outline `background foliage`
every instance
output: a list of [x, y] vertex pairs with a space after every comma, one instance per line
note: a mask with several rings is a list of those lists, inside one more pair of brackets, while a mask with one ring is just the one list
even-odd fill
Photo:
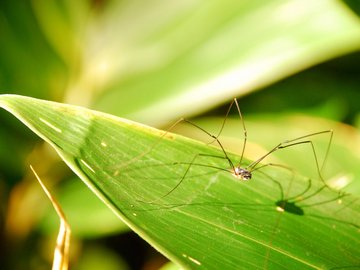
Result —
[[[165, 128], [172, 122], [182, 116], [190, 117], [205, 112], [200, 123], [208, 129], [216, 133], [230, 99], [237, 95], [248, 126], [250, 142], [259, 144], [248, 153], [250, 157], [257, 148], [268, 148], [281, 141], [311, 130], [336, 128], [334, 150], [329, 160], [332, 170], [329, 175], [342, 173], [358, 179], [359, 142], [357, 129], [359, 125], [359, 64], [360, 30], [356, 1], [290, 1], [234, 1], [188, 1], [180, 1], [26, 1], [20, 2], [2, 1], [0, 5], [0, 93], [13, 93], [86, 106], [159, 127]], [[1, 178], [0, 191], [1, 197], [2, 258], [10, 268], [37, 268], [51, 260], [51, 244], [45, 232], [53, 233], [57, 226], [55, 217], [47, 213], [42, 192], [28, 171], [28, 163], [32, 163], [43, 177], [55, 187], [75, 233], [72, 248], [75, 256], [74, 269], [86, 268], [90, 261], [99, 260], [102, 269], [117, 269], [121, 266], [135, 268], [158, 267], [164, 260], [124, 227], [79, 181], [72, 181], [74, 176], [48, 147], [5, 112], [1, 112], [0, 142]], [[223, 132], [229, 148], [235, 151], [239, 145], [233, 138], [239, 138], [240, 129], [231, 130], [236, 123]], [[192, 137], [198, 135], [185, 127], [178, 130]], [[299, 170], [308, 170], [297, 158], [294, 166]], [[355, 192], [360, 190], [354, 180], [348, 188]], [[296, 155], [307, 159], [307, 152]], [[130, 243], [141, 243], [130, 250]], [[135, 262], [128, 259], [135, 256]]]

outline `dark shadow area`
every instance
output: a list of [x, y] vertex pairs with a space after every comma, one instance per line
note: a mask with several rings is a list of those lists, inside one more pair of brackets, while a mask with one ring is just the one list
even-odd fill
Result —
[[360, 2], [357, 0], [343, 0], [344, 3], [355, 13], [360, 17]]

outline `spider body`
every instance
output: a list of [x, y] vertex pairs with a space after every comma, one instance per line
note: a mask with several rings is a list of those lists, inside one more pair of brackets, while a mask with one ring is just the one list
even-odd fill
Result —
[[234, 167], [233, 171], [233, 175], [238, 179], [245, 181], [247, 181], [251, 179], [252, 177], [252, 175], [251, 171], [248, 170], [240, 167], [241, 166], [236, 166], [238, 167]]

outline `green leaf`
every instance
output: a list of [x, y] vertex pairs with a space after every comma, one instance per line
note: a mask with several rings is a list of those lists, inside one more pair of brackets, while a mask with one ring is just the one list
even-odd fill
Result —
[[[190, 1], [171, 3], [166, 1], [160, 5], [156, 1], [134, 4], [132, 0], [111, 5], [104, 9], [104, 17], [94, 18], [94, 23], [91, 29], [97, 39], [90, 37], [83, 42], [91, 52], [85, 60], [84, 73], [91, 72], [83, 95], [88, 94], [89, 85], [96, 85], [107, 80], [107, 84], [95, 100], [95, 108], [114, 114], [129, 117], [145, 123], [158, 124], [187, 115], [196, 114], [232, 98], [263, 87], [316, 64], [360, 48], [360, 20], [342, 1], [319, 0], [315, 2], [274, 0], [268, 1], [236, 1], [232, 0], [204, 1]], [[97, 41], [99, 38], [108, 45], [99, 50]], [[108, 34], [103, 28], [115, 30], [118, 35]], [[130, 21], [126, 18], [138, 18]], [[145, 94], [151, 91], [151, 95]]]
[[358, 50], [360, 46], [360, 30], [359, 17], [341, 0], [317, 0], [317, 2], [276, 0], [263, 1], [205, 0], [165, 1], [152, 0], [137, 2], [127, 0], [94, 2], [78, 1], [52, 1], [40, 0], [20, 4], [13, 1], [5, 1], [1, 7], [3, 19], [0, 23], [1, 34], [0, 71], [0, 82], [4, 89], [24, 89], [23, 94], [59, 100], [85, 105], [147, 123], [160, 124], [173, 119], [203, 111], [220, 104], [234, 96], [238, 96], [263, 87], [297, 72], [332, 58]]
[[[183, 267], [193, 269], [325, 269], [337, 267], [359, 266], [360, 257], [359, 240], [360, 218], [358, 198], [350, 194], [340, 198], [339, 193], [323, 186], [319, 179], [303, 177], [287, 169], [269, 166], [254, 172], [252, 181], [241, 182], [225, 171], [215, 169], [214, 166], [226, 169], [230, 166], [225, 160], [203, 156], [198, 158], [195, 163], [212, 165], [213, 167], [192, 165], [180, 186], [167, 196], [162, 197], [179, 183], [194, 156], [200, 153], [218, 156], [224, 154], [219, 149], [181, 136], [167, 133], [123, 119], [78, 107], [13, 95], [1, 95], [0, 106], [9, 111], [43, 139], [52, 145], [69, 167], [130, 227], [166, 256]], [[235, 162], [239, 157], [229, 153], [229, 157]], [[244, 166], [250, 162], [245, 159]]]

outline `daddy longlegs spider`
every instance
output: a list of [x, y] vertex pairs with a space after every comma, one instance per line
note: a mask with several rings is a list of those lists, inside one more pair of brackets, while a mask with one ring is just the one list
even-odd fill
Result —
[[[320, 181], [311, 189], [312, 180], [309, 178], [307, 186], [296, 194], [290, 194], [290, 187], [297, 179], [291, 177], [288, 187], [284, 188], [280, 182], [270, 176], [268, 179], [278, 185], [280, 192], [278, 199], [274, 199], [271, 208], [273, 212], [278, 214], [269, 233], [269, 239], [263, 242], [268, 247], [264, 254], [263, 269], [267, 269], [271, 262], [271, 255], [277, 236], [277, 230], [284, 215], [289, 215], [303, 216], [308, 214], [305, 209], [333, 202], [347, 195], [329, 187], [321, 174], [329, 153], [333, 135], [333, 130], [325, 130], [304, 135], [290, 140], [286, 140], [276, 145], [263, 155], [254, 161], [247, 164], [244, 159], [247, 141], [247, 131], [239, 105], [235, 97], [227, 111], [218, 133], [214, 135], [196, 124], [186, 119], [180, 119], [176, 122], [165, 132], [160, 137], [149, 149], [130, 161], [131, 163], [153, 150], [173, 128], [181, 122], [187, 123], [207, 135], [211, 139], [208, 144], [215, 143], [220, 147], [222, 155], [212, 155], [201, 153], [195, 154], [189, 162], [174, 162], [167, 165], [185, 165], [178, 181], [169, 191], [152, 201], [146, 201], [136, 200], [142, 203], [146, 203], [156, 205], [160, 207], [155, 209], [143, 209], [147, 211], [154, 210], [201, 205], [202, 204], [215, 207], [223, 204], [227, 206], [227, 202], [214, 202], [213, 205], [211, 201], [205, 202], [196, 202], [181, 204], [156, 203], [161, 199], [168, 197], [181, 185], [189, 174], [192, 166], [208, 167], [232, 174], [238, 181], [251, 181], [255, 173], [265, 173], [266, 167], [273, 166], [285, 169], [295, 174], [295, 170], [281, 164], [267, 163], [265, 164], [261, 163], [268, 156], [281, 149], [303, 145], [307, 145], [311, 148], [312, 158], [314, 159], [316, 172]], [[219, 138], [225, 126], [230, 110], [236, 107], [243, 130], [243, 134], [244, 138], [241, 150], [241, 154], [238, 161], [234, 162], [230, 157]], [[320, 163], [312, 138], [322, 134], [328, 134], [329, 138], [323, 161]], [[202, 163], [198, 160], [201, 157], [205, 157], [217, 159], [223, 159], [229, 166], [229, 168], [213, 166], [208, 164]], [[330, 192], [334, 192], [334, 198], [328, 198], [322, 201], [314, 200], [310, 200], [320, 194], [326, 189]], [[340, 220], [334, 222], [341, 222], [345, 224], [347, 222]], [[233, 206], [242, 206], [241, 202]]]
[[[317, 173], [323, 185], [322, 189], [326, 187], [330, 188], [326, 183], [321, 172], [323, 170], [331, 145], [333, 134], [333, 130], [331, 129], [312, 133], [298, 137], [294, 139], [286, 140], [278, 144], [265, 154], [248, 165], [244, 166], [243, 163], [243, 158], [245, 153], [247, 140], [247, 131], [240, 108], [236, 98], [234, 98], [231, 103], [227, 111], [223, 122], [217, 135], [212, 134], [196, 124], [184, 118], [182, 118], [177, 121], [162, 135], [160, 139], [173, 129], [177, 125], [183, 122], [191, 125], [209, 136], [213, 140], [207, 144], [211, 144], [216, 142], [223, 154], [222, 156], [199, 153], [194, 156], [190, 162], [174, 162], [173, 165], [180, 164], [188, 165], [183, 175], [177, 184], [165, 194], [158, 198], [147, 203], [151, 203], [162, 199], [168, 196], [179, 187], [186, 177], [192, 166], [208, 167], [224, 171], [229, 172], [237, 179], [241, 181], [250, 181], [254, 172], [267, 166], [277, 166], [286, 167], [281, 165], [272, 163], [262, 164], [261, 163], [266, 157], [279, 150], [300, 145], [304, 145], [306, 144], [311, 146], [312, 151], [316, 166]], [[231, 160], [225, 149], [219, 139], [226, 123], [227, 118], [234, 104], [235, 104], [242, 125], [244, 138], [240, 159], [236, 164]], [[309, 138], [322, 134], [329, 134], [329, 141], [321, 168], [319, 165], [318, 159], [313, 142]], [[227, 161], [230, 167], [231, 168], [225, 168], [198, 163], [194, 162], [200, 157], [205, 157], [223, 159]], [[158, 143], [156, 143], [146, 153], [150, 152]]]
[[[200, 203], [193, 201], [195, 202], [179, 204], [154, 203], [157, 201], [168, 196], [177, 189], [190, 173], [189, 172], [192, 166], [211, 167], [231, 174], [239, 181], [250, 181], [254, 173], [265, 173], [267, 166], [274, 166], [288, 170], [295, 173], [295, 170], [283, 165], [270, 163], [264, 164], [261, 163], [266, 157], [280, 149], [291, 147], [298, 145], [309, 145], [312, 151], [312, 157], [315, 161], [316, 169], [320, 182], [318, 181], [314, 188], [311, 188], [312, 179], [307, 180], [308, 185], [296, 194], [290, 194], [290, 187], [292, 183], [296, 183], [295, 178], [287, 179], [284, 181], [290, 181], [288, 187], [286, 188], [274, 178], [268, 177], [266, 178], [278, 185], [280, 192], [280, 196], [273, 200], [271, 207], [271, 212], [277, 214], [268, 233], [269, 238], [262, 242], [267, 248], [263, 255], [263, 269], [268, 269], [272, 263], [273, 247], [277, 247], [275, 239], [279, 236], [277, 232], [281, 222], [285, 222], [283, 216], [287, 215], [290, 219], [290, 215], [303, 216], [308, 214], [305, 209], [333, 202], [346, 195], [337, 193], [335, 198], [331, 198], [321, 201], [310, 199], [327, 189], [334, 192], [334, 196], [337, 191], [328, 187], [322, 175], [322, 171], [332, 142], [333, 130], [327, 130], [304, 135], [291, 140], [287, 140], [274, 146], [271, 150], [246, 166], [243, 160], [246, 148], [247, 136], [247, 130], [238, 104], [235, 98], [230, 105], [218, 133], [214, 135], [190, 121], [183, 119], [178, 120], [170, 129], [161, 135], [160, 139], [153, 144], [147, 151], [142, 153], [140, 158], [156, 147], [171, 129], [181, 122], [187, 123], [208, 135], [211, 139], [210, 143], [214, 142], [218, 144], [223, 154], [218, 156], [209, 155], [201, 153], [197, 154], [188, 162], [177, 162], [171, 163], [185, 165], [178, 182], [167, 192], [156, 199], [151, 201], [138, 201], [159, 206], [159, 208], [153, 209], [144, 209], [145, 211], [158, 210], [181, 207], [195, 206]], [[224, 128], [228, 116], [231, 110], [235, 106], [236, 106], [244, 131], [244, 142], [241, 149], [241, 155], [238, 162], [234, 163], [226, 151], [219, 138]], [[324, 161], [319, 163], [318, 155], [315, 150], [314, 143], [310, 140], [312, 136], [322, 135], [320, 134], [329, 134], [329, 142], [326, 149]], [[229, 164], [229, 168], [219, 167], [212, 166], [208, 164], [196, 163], [197, 159], [201, 156], [218, 159], [223, 159]], [[214, 202], [214, 205], [210, 200], [205, 202], [199, 202], [209, 207], [214, 206], [227, 206], [227, 202]], [[238, 205], [242, 207], [241, 201]], [[238, 206], [235, 202], [234, 207]], [[264, 168], [264, 171], [260, 169]]]

